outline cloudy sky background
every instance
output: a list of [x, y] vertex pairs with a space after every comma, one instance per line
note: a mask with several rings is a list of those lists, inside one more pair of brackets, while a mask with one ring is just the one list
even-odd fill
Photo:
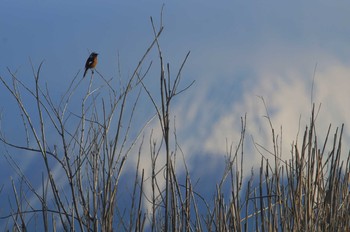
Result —
[[[42, 75], [58, 97], [77, 72], [81, 72], [90, 50], [100, 53], [97, 70], [107, 78], [118, 77], [118, 56], [122, 75], [126, 79], [136, 66], [138, 61], [153, 38], [150, 16], [159, 24], [161, 6], [165, 3], [163, 14], [164, 31], [160, 40], [164, 56], [176, 72], [187, 52], [191, 52], [182, 75], [183, 87], [195, 80], [195, 85], [176, 99], [172, 112], [176, 119], [178, 139], [194, 178], [200, 178], [202, 174], [215, 173], [222, 168], [227, 143], [237, 145], [240, 136], [241, 116], [247, 115], [246, 153], [244, 171], [249, 174], [252, 166], [259, 164], [261, 157], [252, 144], [253, 140], [271, 150], [271, 133], [264, 106], [260, 96], [264, 98], [273, 124], [278, 133], [283, 129], [283, 159], [290, 159], [291, 143], [295, 142], [299, 128], [302, 132], [309, 121], [312, 101], [318, 106], [322, 104], [316, 123], [319, 137], [322, 142], [330, 122], [334, 128], [345, 122], [344, 151], [348, 150], [350, 115], [349, 101], [350, 53], [350, 3], [345, 1], [293, 1], [289, 2], [273, 1], [179, 1], [175, 2], [149, 1], [109, 1], [101, 2], [93, 1], [57, 3], [42, 1], [4, 1], [0, 10], [0, 76], [9, 77], [7, 68], [17, 72], [17, 76], [29, 84], [32, 80], [29, 57], [36, 67], [45, 59]], [[10, 138], [17, 138], [19, 124], [13, 118], [18, 112], [2, 86], [1, 96], [2, 127]], [[11, 175], [14, 179], [16, 175], [1, 156], [1, 173], [0, 184], [8, 185]], [[35, 164], [33, 157], [21, 154], [20, 164], [25, 172], [32, 169]], [[159, 82], [149, 77], [146, 82], [150, 89], [156, 91]], [[144, 105], [142, 110], [147, 117], [152, 115], [150, 105]], [[11, 188], [4, 188], [3, 194], [7, 195]], [[156, 128], [157, 121], [149, 129]], [[314, 77], [313, 94], [311, 92]], [[145, 169], [148, 163], [144, 160]]]

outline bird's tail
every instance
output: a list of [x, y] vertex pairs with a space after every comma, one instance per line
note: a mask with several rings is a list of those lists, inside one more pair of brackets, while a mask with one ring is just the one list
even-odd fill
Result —
[[89, 69], [85, 69], [84, 73], [83, 78], [85, 77], [88, 70]]

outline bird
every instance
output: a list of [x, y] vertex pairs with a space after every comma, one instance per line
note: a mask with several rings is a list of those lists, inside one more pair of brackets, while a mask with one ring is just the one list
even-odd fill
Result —
[[[94, 69], [96, 66], [98, 62], [97, 58], [98, 54], [99, 53], [92, 52], [88, 58], [85, 65], [85, 71], [83, 77], [84, 78], [88, 70], [88, 69]], [[95, 72], [92, 70], [92, 74], [93, 73]]]

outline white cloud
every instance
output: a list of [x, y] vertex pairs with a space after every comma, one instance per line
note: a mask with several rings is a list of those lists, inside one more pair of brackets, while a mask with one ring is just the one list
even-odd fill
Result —
[[[222, 156], [226, 154], [227, 143], [238, 144], [240, 136], [241, 118], [247, 112], [247, 128], [245, 149], [246, 153], [245, 171], [250, 171], [251, 166], [260, 162], [261, 157], [253, 146], [250, 135], [254, 137], [254, 141], [272, 151], [272, 138], [271, 131], [262, 100], [258, 96], [264, 97], [275, 132], [280, 138], [282, 129], [283, 159], [290, 159], [291, 144], [296, 141], [299, 132], [298, 140], [300, 145], [303, 133], [311, 118], [311, 90], [314, 66], [318, 60], [314, 60], [305, 52], [301, 54], [289, 52], [290, 58], [279, 59], [279, 56], [263, 59], [257, 54], [255, 62], [251, 64], [257, 75], [254, 79], [247, 77], [247, 81], [236, 87], [242, 94], [241, 98], [218, 101], [210, 98], [209, 88], [195, 91], [193, 101], [187, 104], [191, 107], [178, 107], [176, 110], [178, 125], [181, 125], [179, 130], [186, 139], [182, 139], [182, 145], [186, 155], [202, 154], [203, 153]], [[350, 109], [346, 107], [350, 94], [348, 90], [350, 69], [339, 60], [335, 59], [331, 56], [322, 55], [317, 67], [313, 92], [313, 100], [316, 104], [316, 110], [321, 102], [323, 104], [317, 117], [316, 128], [320, 141], [323, 142], [330, 122], [335, 127], [341, 126], [341, 123], [349, 124]], [[226, 90], [222, 85], [222, 91], [214, 94], [224, 94]], [[213, 112], [219, 108], [220, 112]], [[233, 81], [232, 77], [225, 76]], [[188, 108], [190, 113], [185, 114]], [[274, 158], [267, 155], [266, 158]], [[349, 136], [346, 132], [345, 138]], [[196, 164], [192, 164], [193, 169]], [[211, 86], [213, 82], [209, 82]]]

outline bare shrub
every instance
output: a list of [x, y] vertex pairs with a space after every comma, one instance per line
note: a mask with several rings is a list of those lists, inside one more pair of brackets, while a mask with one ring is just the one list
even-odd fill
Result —
[[[216, 184], [213, 199], [205, 199], [193, 186], [184, 157], [185, 174], [176, 172], [176, 155], [184, 156], [177, 142], [176, 128], [171, 128], [171, 108], [174, 98], [192, 85], [180, 88], [181, 74], [188, 57], [188, 52], [174, 77], [162, 53], [159, 38], [163, 30], [162, 23], [158, 30], [152, 22], [154, 38], [124, 86], [117, 92], [112, 80], [107, 80], [98, 72], [90, 80], [80, 99], [79, 93], [85, 88], [80, 76], [76, 75], [58, 102], [50, 94], [49, 88], [41, 82], [42, 62], [36, 70], [32, 64], [34, 81], [33, 87], [27, 85], [9, 69], [9, 78], [0, 76], [1, 82], [18, 106], [25, 136], [25, 145], [7, 140], [5, 131], [1, 131], [0, 139], [7, 149], [4, 155], [18, 175], [18, 182], [11, 180], [14, 198], [10, 202], [10, 213], [1, 216], [1, 221], [7, 221], [7, 228], [16, 231], [24, 231], [33, 229], [45, 231], [143, 231], [147, 229], [153, 231], [349, 231], [349, 158], [345, 161], [340, 160], [343, 128], [337, 129], [331, 139], [331, 126], [320, 146], [315, 125], [314, 107], [311, 112], [310, 123], [305, 129], [302, 144], [294, 144], [291, 151], [291, 160], [286, 161], [281, 159], [282, 137], [277, 135], [267, 113], [267, 118], [271, 128], [272, 152], [255, 142], [256, 149], [261, 155], [261, 165], [257, 174], [252, 173], [251, 177], [243, 177], [244, 147], [246, 124], [246, 117], [241, 118], [241, 136], [235, 147], [231, 146], [227, 153], [226, 165], [220, 182]], [[162, 133], [161, 143], [157, 144], [150, 136], [148, 153], [143, 150], [144, 142], [143, 131], [152, 118], [145, 119], [135, 136], [130, 136], [141, 93], [145, 93], [152, 105]], [[40, 156], [44, 170], [41, 177], [41, 189], [33, 187], [31, 180], [23, 173], [19, 164], [12, 158], [20, 152], [32, 153]], [[156, 50], [159, 61], [159, 93], [152, 93], [147, 87], [146, 78], [153, 64], [144, 63], [152, 48]], [[145, 176], [145, 171], [140, 166], [141, 154], [151, 156], [151, 176]], [[124, 169], [129, 156], [137, 151], [136, 169], [126, 175]], [[126, 202], [120, 202], [121, 191], [126, 189], [125, 182], [133, 183]], [[145, 196], [144, 183], [151, 183], [151, 196]], [[146, 200], [153, 206], [151, 212], [144, 211], [143, 205]], [[165, 164], [159, 162], [159, 156], [166, 156]], [[72, 100], [80, 102], [79, 108], [72, 104]], [[39, 204], [29, 200], [29, 196], [34, 198]], [[165, 181], [164, 187], [160, 184], [160, 180]], [[104, 83], [96, 88], [96, 83]], [[140, 67], [146, 67], [143, 72]]]

